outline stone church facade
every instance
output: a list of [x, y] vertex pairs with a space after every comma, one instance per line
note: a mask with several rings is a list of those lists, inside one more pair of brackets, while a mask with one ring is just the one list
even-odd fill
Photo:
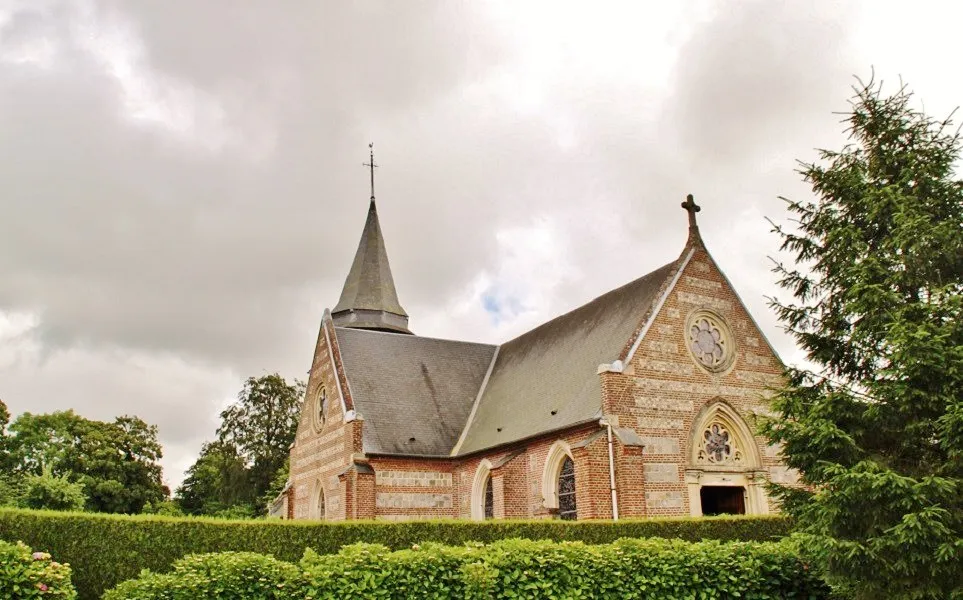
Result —
[[683, 206], [689, 213], [689, 234], [680, 255], [666, 265], [499, 346], [412, 335], [395, 289], [373, 196], [361, 240], [338, 304], [324, 313], [311, 366], [301, 420], [291, 452], [291, 478], [273, 512], [289, 518], [322, 520], [460, 518], [466, 519], [539, 518], [594, 519], [734, 513], [764, 514], [774, 510], [763, 486], [767, 480], [793, 484], [796, 476], [780, 462], [778, 450], [754, 433], [754, 415], [766, 412], [766, 389], [781, 382], [782, 364], [702, 241], [695, 217], [698, 208], [690, 197]]

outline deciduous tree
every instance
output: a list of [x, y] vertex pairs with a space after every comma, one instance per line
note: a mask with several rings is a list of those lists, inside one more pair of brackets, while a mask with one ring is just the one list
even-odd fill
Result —
[[217, 431], [218, 439], [224, 444], [234, 445], [249, 467], [253, 498], [261, 498], [271, 486], [277, 472], [284, 467], [289, 455], [289, 449], [295, 435], [306, 385], [299, 381], [288, 383], [280, 374], [275, 373], [257, 378], [252, 377], [247, 380], [235, 403], [221, 413], [222, 424]]
[[160, 460], [162, 449], [157, 439], [157, 428], [136, 417], [123, 416], [110, 423], [90, 420], [69, 411], [35, 415], [27, 412], [19, 416], [9, 428], [13, 434], [7, 440], [15, 472], [22, 476], [39, 475], [48, 469], [53, 476], [63, 476], [74, 482], [82, 484], [87, 497], [87, 509], [96, 512], [139, 513], [145, 504], [162, 501], [170, 492], [162, 485]]

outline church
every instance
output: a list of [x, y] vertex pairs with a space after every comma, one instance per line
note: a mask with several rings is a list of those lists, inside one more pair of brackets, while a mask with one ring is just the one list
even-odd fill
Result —
[[779, 449], [754, 433], [754, 417], [767, 411], [767, 389], [782, 382], [782, 363], [700, 238], [692, 195], [681, 205], [688, 213], [688, 234], [680, 254], [661, 267], [500, 345], [417, 336], [397, 295], [373, 192], [358, 247], [337, 305], [323, 313], [296, 438], [290, 449], [290, 480], [269, 511], [282, 518], [323, 520], [502, 519], [518, 518], [601, 519], [722, 514], [764, 514], [775, 510], [765, 490], [766, 480], [794, 484], [797, 475], [780, 460]]

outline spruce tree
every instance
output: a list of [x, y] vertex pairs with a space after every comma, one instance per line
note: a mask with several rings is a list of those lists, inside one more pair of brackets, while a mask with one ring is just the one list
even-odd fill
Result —
[[786, 200], [792, 224], [774, 226], [794, 264], [777, 264], [780, 283], [795, 298], [790, 302], [771, 301], [782, 323], [808, 355], [809, 368], [788, 368], [787, 385], [774, 396], [774, 415], [762, 427], [773, 442], [781, 443], [786, 464], [800, 471], [802, 487], [773, 486], [786, 511], [797, 519], [801, 549], [823, 570], [832, 585], [856, 598], [963, 598], [963, 239], [963, 185], [954, 171], [960, 157], [960, 136], [949, 120], [934, 120], [915, 108], [912, 94], [904, 87], [887, 96], [878, 84], [858, 85], [845, 118], [849, 140], [841, 151], [821, 151], [817, 163], [801, 165], [800, 173], [815, 193], [809, 200]]

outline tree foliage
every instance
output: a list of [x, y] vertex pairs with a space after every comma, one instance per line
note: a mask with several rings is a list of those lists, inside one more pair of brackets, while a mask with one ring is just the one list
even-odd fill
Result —
[[305, 393], [305, 385], [299, 381], [289, 384], [280, 374], [275, 373], [257, 378], [251, 377], [246, 382], [235, 403], [221, 413], [222, 424], [217, 431], [218, 440], [224, 444], [233, 445], [244, 458], [249, 466], [254, 497], [259, 498], [268, 490], [278, 470], [283, 467], [288, 458], [290, 446], [294, 439], [300, 415], [301, 403]]
[[265, 513], [266, 497], [275, 488], [279, 472], [284, 471], [299, 419], [305, 384], [299, 380], [289, 384], [279, 373], [247, 378], [236, 402], [221, 412], [221, 423], [216, 432], [217, 440], [205, 444], [197, 461], [190, 468], [182, 485], [177, 491], [177, 499], [183, 510], [192, 514], [235, 516], [242, 515], [253, 516]]
[[86, 509], [98, 512], [139, 513], [147, 502], [161, 502], [169, 493], [162, 483], [160, 461], [162, 450], [157, 438], [157, 428], [136, 417], [122, 416], [109, 423], [84, 418], [71, 411], [36, 415], [27, 412], [19, 416], [10, 426], [11, 435], [6, 442], [13, 466], [13, 473], [21, 477], [42, 475], [47, 469], [53, 475], [82, 485], [87, 496]]
[[247, 468], [244, 460], [232, 445], [216, 441], [209, 443], [205, 443], [198, 458], [186, 473], [186, 477], [176, 493], [178, 503], [181, 509], [190, 514], [212, 515], [237, 505], [251, 505], [253, 498], [250, 488]]
[[66, 511], [79, 511], [84, 508], [87, 500], [83, 484], [71, 482], [66, 476], [53, 476], [48, 468], [43, 473], [39, 475], [29, 475], [24, 478], [22, 498], [20, 503], [27, 508]]
[[850, 142], [840, 151], [822, 151], [818, 164], [803, 164], [801, 174], [814, 190], [813, 200], [787, 201], [795, 227], [775, 227], [797, 266], [777, 265], [781, 285], [794, 295], [793, 303], [772, 302], [781, 320], [807, 354], [814, 369], [788, 369], [788, 385], [776, 395], [774, 407], [779, 415], [763, 427], [773, 441], [781, 443], [787, 463], [800, 471], [807, 489], [777, 488], [787, 511], [797, 519], [806, 551], [824, 568], [831, 582], [859, 598], [963, 598], [963, 294], [963, 186], [953, 170], [960, 157], [960, 137], [947, 120], [937, 122], [911, 106], [912, 95], [904, 88], [887, 97], [873, 82], [857, 88], [846, 120]]

